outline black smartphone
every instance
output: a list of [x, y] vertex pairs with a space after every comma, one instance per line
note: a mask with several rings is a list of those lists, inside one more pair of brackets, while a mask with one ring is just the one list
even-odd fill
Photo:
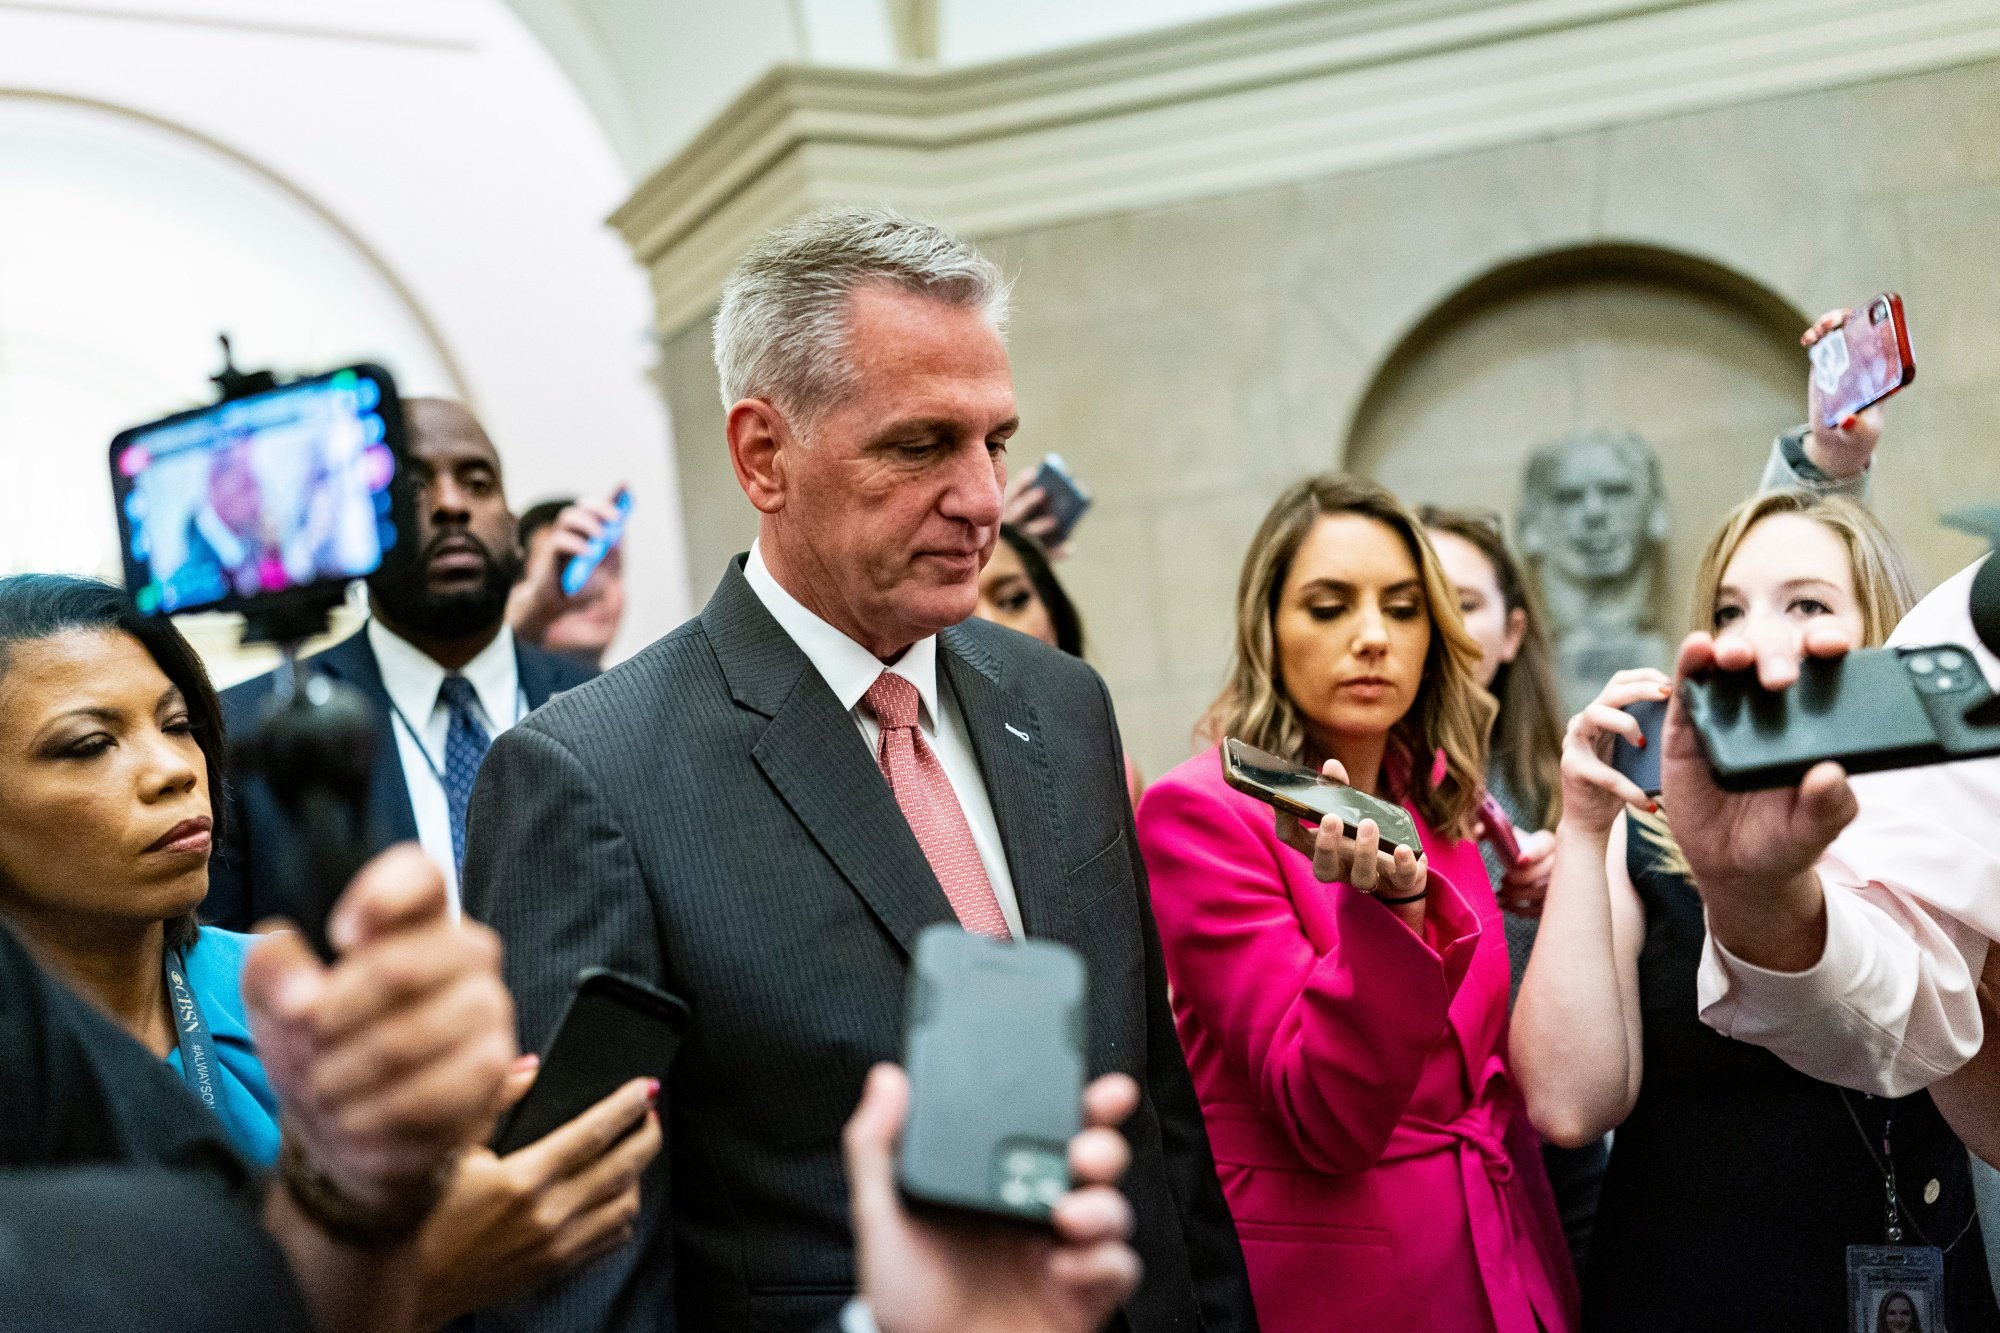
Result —
[[245, 609], [277, 599], [337, 594], [348, 582], [375, 573], [402, 533], [414, 530], [411, 488], [397, 483], [405, 455], [400, 401], [388, 371], [364, 363], [123, 430], [110, 446], [110, 467], [127, 586], [139, 611], [158, 614]]
[[690, 1025], [690, 1011], [683, 1001], [635, 979], [595, 967], [579, 974], [573, 995], [544, 1054], [539, 1074], [521, 1101], [506, 1115], [493, 1140], [493, 1151], [503, 1156], [531, 1144], [589, 1109], [632, 1078], [653, 1077], [665, 1084], [675, 1055]]
[[1736, 672], [1688, 682], [1682, 687], [1691, 720], [1720, 786], [1733, 792], [1795, 784], [1819, 761], [1836, 760], [1852, 773], [1919, 766], [2000, 753], [2000, 711], [1970, 648], [1948, 644], [1854, 651], [1836, 659], [1806, 659], [1794, 686], [1776, 693], [1761, 689], [1752, 672]]
[[1050, 453], [1042, 459], [1030, 483], [1043, 492], [1044, 500], [1039, 513], [1048, 515], [1055, 525], [1041, 539], [1046, 547], [1060, 546], [1069, 539], [1084, 513], [1093, 502], [1091, 495], [1074, 476], [1060, 455]]
[[1646, 743], [1643, 747], [1634, 745], [1622, 736], [1615, 736], [1610, 766], [1631, 781], [1649, 796], [1658, 796], [1662, 789], [1660, 753], [1668, 700], [1642, 700], [1626, 706], [1623, 711], [1638, 720]]
[[1069, 1190], [1068, 1144], [1080, 1129], [1084, 1076], [1083, 1019], [1086, 973], [1082, 957], [1065, 945], [1037, 939], [1007, 944], [943, 923], [926, 929], [918, 939], [909, 987], [904, 1061], [911, 1081], [911, 1103], [898, 1154], [899, 1188], [913, 1201], [1034, 1222], [1046, 1222], [1054, 1205]]
[[1364, 818], [1377, 823], [1380, 850], [1392, 855], [1398, 847], [1407, 847], [1419, 858], [1424, 852], [1416, 824], [1408, 811], [1349, 786], [1333, 783], [1309, 768], [1251, 746], [1233, 737], [1222, 742], [1221, 759], [1225, 781], [1232, 787], [1301, 819], [1317, 823], [1329, 816], [1338, 817], [1350, 832]]

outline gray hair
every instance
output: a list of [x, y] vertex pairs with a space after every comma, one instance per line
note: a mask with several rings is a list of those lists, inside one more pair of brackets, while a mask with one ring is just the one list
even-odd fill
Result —
[[998, 331], [1004, 329], [1008, 308], [1008, 283], [998, 266], [961, 239], [932, 224], [878, 208], [837, 207], [818, 210], [763, 235], [725, 281], [713, 329], [714, 357], [725, 408], [744, 398], [762, 398], [809, 423], [834, 404], [852, 385], [855, 372], [847, 357], [849, 297], [863, 286], [882, 283], [959, 307], [982, 309]]

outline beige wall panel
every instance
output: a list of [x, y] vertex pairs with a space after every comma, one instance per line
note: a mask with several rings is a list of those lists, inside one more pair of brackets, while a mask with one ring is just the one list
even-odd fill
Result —
[[[1017, 275], [1013, 354], [1024, 421], [1015, 464], [1060, 451], [1099, 497], [1061, 574], [1076, 596], [1136, 757], [1154, 774], [1187, 755], [1189, 730], [1224, 670], [1237, 568], [1252, 528], [1284, 482], [1352, 455], [1412, 496], [1511, 508], [1525, 451], [1575, 424], [1630, 425], [1652, 439], [1668, 466], [1676, 527], [1662, 621], [1681, 624], [1691, 562], [1715, 517], [1753, 485], [1772, 433], [1802, 418], [1804, 361], [1784, 321], [1896, 286], [1909, 302], [1921, 372], [1916, 387], [1892, 408], [1877, 500], [1935, 580], [1960, 565], [1973, 545], [1935, 527], [1938, 510], [2000, 491], [2000, 65], [1987, 63], [1585, 132], [1231, 197], [981, 238]], [[695, 592], [704, 597], [724, 557], [747, 542], [752, 517], [727, 470], [703, 329], [669, 342], [663, 376], [676, 416]], [[1583, 246], [1654, 246], [1741, 276], [1742, 292], [1722, 297], [1670, 282], [1550, 280], [1494, 306], [1432, 318], [1470, 283], [1533, 256]]]

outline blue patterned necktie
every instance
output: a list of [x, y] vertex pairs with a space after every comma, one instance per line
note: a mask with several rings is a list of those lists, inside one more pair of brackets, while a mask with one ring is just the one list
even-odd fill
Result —
[[446, 676], [440, 688], [439, 700], [449, 711], [449, 724], [445, 747], [443, 783], [448, 806], [452, 846], [455, 868], [462, 882], [469, 801], [479, 768], [491, 744], [490, 736], [474, 711], [476, 696], [471, 683], [461, 675]]

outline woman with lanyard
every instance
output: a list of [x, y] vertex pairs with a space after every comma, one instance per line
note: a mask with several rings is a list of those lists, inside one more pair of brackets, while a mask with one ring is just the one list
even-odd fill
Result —
[[[208, 859], [218, 833], [210, 795], [220, 787], [223, 738], [219, 704], [197, 655], [169, 621], [137, 615], [120, 589], [56, 574], [0, 577], [0, 914], [41, 965], [177, 1071], [252, 1164], [268, 1168], [280, 1154], [280, 1113], [246, 1020], [239, 978], [254, 937], [198, 925], [195, 912], [208, 890]], [[635, 1080], [542, 1140], [502, 1159], [483, 1149], [467, 1154], [418, 1240], [428, 1327], [527, 1292], [625, 1242], [638, 1205], [638, 1177], [660, 1149], [661, 1138], [650, 1080]], [[532, 1065], [517, 1070], [513, 1096], [532, 1080]]]
[[[1672, 816], [1609, 765], [1615, 737], [1641, 744], [1643, 733], [1626, 706], [1668, 698], [1672, 682], [1655, 670], [1621, 671], [1569, 726], [1563, 758], [1563, 806], [1550, 891], [1509, 1036], [1514, 1068], [1535, 1127], [1557, 1144], [1590, 1143], [1615, 1130], [1584, 1282], [1584, 1326], [1633, 1331], [1742, 1327], [1773, 1333], [1874, 1332], [1877, 1311], [1863, 1296], [1905, 1289], [1956, 1330], [2000, 1327], [1973, 1204], [1967, 1156], [1926, 1093], [1882, 1100], [1810, 1079], [1761, 1048], [1727, 1038], [1700, 1022], [1695, 990], [1705, 931], [1704, 910], [1669, 822]], [[1835, 622], [1859, 645], [1879, 645], [1915, 599], [1916, 585], [1903, 552], [1870, 512], [1846, 499], [1783, 490], [1746, 502], [1728, 516], [1705, 552], [1696, 577], [1693, 624], [1718, 636], [1802, 634], [1811, 624]]]

